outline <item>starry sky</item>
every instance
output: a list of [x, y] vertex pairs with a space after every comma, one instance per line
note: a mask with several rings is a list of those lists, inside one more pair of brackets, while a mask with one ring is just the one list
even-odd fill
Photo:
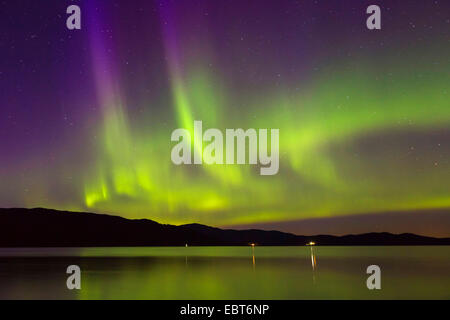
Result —
[[[178, 224], [195, 222], [217, 226], [249, 227], [256, 226], [308, 233], [304, 226], [311, 226], [310, 232], [343, 233], [376, 230], [450, 236], [450, 147], [450, 1], [374, 1], [352, 0], [301, 1], [121, 0], [67, 1], [0, 0], [0, 207], [37, 207], [116, 214], [128, 218], [148, 218], [164, 223]], [[204, 128], [275, 128], [280, 130], [280, 170], [276, 176], [261, 176], [257, 165], [218, 165], [176, 166], [171, 161], [171, 132], [177, 128], [192, 129], [194, 120], [202, 120]], [[381, 8], [382, 30], [366, 29], [366, 7], [377, 2]], [[66, 8], [72, 4], [79, 5], [82, 13], [81, 30], [68, 30]]]

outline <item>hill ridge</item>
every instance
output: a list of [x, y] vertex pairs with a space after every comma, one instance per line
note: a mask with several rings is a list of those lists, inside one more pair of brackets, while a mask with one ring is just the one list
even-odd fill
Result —
[[365, 245], [369, 246], [380, 245], [450, 245], [450, 238], [436, 238], [409, 233], [395, 234], [387, 232], [375, 232], [359, 234], [351, 234], [339, 236], [329, 235], [316, 235], [312, 236], [296, 235], [275, 230], [269, 231], [254, 229], [245, 230], [223, 229], [195, 223], [180, 225], [163, 224], [150, 219], [129, 219], [114, 215], [83, 212], [62, 211], [53, 209], [39, 208], [26, 209], [22, 208], [0, 209], [0, 247], [75, 247], [128, 246], [184, 246], [185, 244], [201, 246], [240, 246], [254, 243], [258, 245], [277, 246], [293, 246], [304, 245], [312, 241], [319, 245], [331, 246], [336, 245], [344, 246]]

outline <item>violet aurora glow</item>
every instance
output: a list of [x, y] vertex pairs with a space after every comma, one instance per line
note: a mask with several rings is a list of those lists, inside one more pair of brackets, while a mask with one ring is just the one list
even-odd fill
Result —
[[[164, 223], [177, 224], [195, 222], [218, 226], [275, 222], [399, 211], [426, 211], [450, 208], [449, 172], [450, 110], [450, 3], [446, 1], [412, 1], [382, 5], [382, 30], [367, 30], [365, 23], [368, 1], [295, 1], [117, 1], [78, 1], [82, 11], [82, 30], [66, 30], [65, 25], [67, 1], [50, 0], [44, 5], [39, 1], [8, 1], [0, 4], [0, 207], [38, 207], [117, 214], [129, 218], [148, 218]], [[171, 132], [178, 127], [193, 130], [194, 120], [201, 120], [207, 128], [234, 128], [279, 129], [280, 168], [276, 176], [260, 176], [258, 166], [246, 165], [175, 166], [171, 160]]]

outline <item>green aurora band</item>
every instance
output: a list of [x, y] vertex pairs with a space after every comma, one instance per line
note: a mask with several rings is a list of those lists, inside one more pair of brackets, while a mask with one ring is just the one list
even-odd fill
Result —
[[[150, 218], [162, 223], [182, 224], [194, 222], [218, 226], [294, 220], [396, 210], [450, 208], [450, 196], [447, 177], [450, 172], [448, 142], [450, 122], [450, 65], [448, 44], [441, 45], [440, 38], [428, 39], [419, 45], [405, 41], [370, 54], [338, 55], [333, 50], [318, 55], [314, 65], [320, 65], [320, 69], [299, 74], [297, 79], [280, 77], [277, 82], [267, 80], [265, 85], [242, 87], [227, 71], [227, 52], [218, 52], [210, 35], [199, 26], [185, 31], [174, 23], [170, 12], [161, 12], [162, 41], [169, 87], [166, 91], [153, 91], [136, 105], [129, 104], [123, 75], [112, 54], [106, 54], [109, 46], [99, 28], [88, 28], [91, 65], [97, 96], [98, 117], [93, 117], [89, 129], [72, 138], [51, 167], [37, 155], [26, 160], [34, 169], [24, 178], [18, 177], [16, 166], [2, 175], [12, 186], [1, 183], [2, 193], [29, 207], [42, 206], [69, 210], [116, 214], [128, 218]], [[193, 130], [193, 120], [202, 120], [204, 128], [280, 129], [280, 170], [276, 176], [260, 176], [258, 166], [242, 165], [204, 165], [176, 166], [171, 162], [170, 153], [174, 144], [170, 140], [172, 131], [178, 128]], [[81, 160], [70, 157], [79, 150], [84, 155]], [[201, 152], [197, 141], [192, 141], [195, 152]], [[117, 57], [124, 52], [122, 45], [117, 45]], [[151, 88], [151, 84], [139, 83], [138, 88]], [[48, 172], [36, 168], [49, 167]], [[64, 197], [56, 189], [64, 189]]]
[[238, 98], [245, 101], [246, 109], [226, 108], [236, 101], [222, 79], [208, 72], [208, 68], [200, 66], [173, 81], [173, 102], [178, 126], [192, 130], [194, 120], [201, 119], [208, 127], [225, 128], [280, 128], [280, 173], [273, 177], [262, 177], [253, 166], [223, 165], [175, 166], [170, 161], [170, 135], [173, 128], [163, 128], [150, 113], [141, 121], [153, 124], [147, 127], [131, 125], [123, 108], [117, 105], [110, 108], [105, 116], [99, 148], [98, 165], [87, 180], [85, 186], [85, 204], [91, 211], [114, 212], [130, 217], [152, 217], [159, 221], [174, 223], [199, 222], [213, 224], [234, 224], [295, 219], [377, 211], [441, 208], [450, 206], [449, 192], [441, 178], [450, 167], [437, 163], [410, 162], [387, 154], [370, 158], [364, 155], [355, 156], [351, 145], [364, 137], [390, 131], [399, 132], [424, 132], [448, 128], [450, 121], [448, 92], [449, 68], [423, 71], [420, 78], [415, 77], [405, 64], [396, 68], [395, 75], [385, 75], [361, 64], [360, 73], [326, 72], [312, 81], [307, 88], [293, 92], [282, 88], [260, 95]]

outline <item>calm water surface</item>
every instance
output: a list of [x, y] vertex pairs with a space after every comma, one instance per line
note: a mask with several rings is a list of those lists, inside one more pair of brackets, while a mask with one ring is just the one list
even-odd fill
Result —
[[[249, 247], [156, 247], [134, 248], [90, 248], [0, 249], [0, 299], [450, 299], [450, 247], [316, 247], [304, 247]], [[79, 265], [82, 271], [82, 290], [69, 291], [66, 286], [66, 267], [73, 264]], [[373, 264], [379, 265], [382, 273], [382, 290], [368, 290], [366, 286], [366, 267]]]

